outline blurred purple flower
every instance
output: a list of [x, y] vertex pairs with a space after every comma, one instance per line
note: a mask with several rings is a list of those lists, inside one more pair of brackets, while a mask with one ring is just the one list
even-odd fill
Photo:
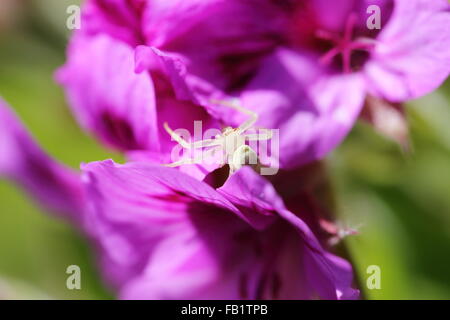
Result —
[[308, 227], [299, 217], [285, 209], [282, 201], [268, 182], [247, 167], [243, 168], [230, 178], [223, 187], [216, 189], [176, 170], [142, 163], [117, 165], [110, 161], [87, 164], [83, 168], [86, 191], [90, 209], [85, 222], [89, 233], [96, 241], [101, 254], [101, 264], [109, 280], [116, 285], [122, 298], [131, 299], [310, 299], [315, 297], [325, 299], [357, 299], [358, 291], [351, 288], [351, 266], [345, 261], [324, 251]]
[[352, 289], [352, 269], [349, 263], [325, 251], [309, 228], [299, 216], [287, 210], [270, 183], [246, 167], [237, 172], [220, 188], [216, 189], [177, 170], [147, 163], [133, 163], [117, 165], [110, 161], [92, 163], [82, 166], [82, 176], [52, 159], [36, 144], [6, 105], [0, 102], [0, 177], [15, 181], [42, 205], [72, 222], [95, 243], [103, 275], [123, 299], [309, 299], [313, 298], [334, 299], [353, 299], [358, 297], [358, 290]]
[[90, 35], [94, 35], [98, 33], [104, 33], [112, 35], [115, 38], [134, 46], [141, 44], [144, 40], [143, 38], [141, 22], [148, 0], [89, 0], [85, 2], [83, 10], [83, 33]]
[[[244, 106], [257, 111], [260, 116], [259, 126], [281, 129], [281, 165], [291, 167], [322, 157], [335, 147], [349, 131], [360, 112], [367, 94], [393, 102], [401, 102], [419, 97], [434, 90], [443, 82], [450, 72], [450, 6], [446, 0], [380, 0], [374, 1], [344, 0], [331, 2], [323, 0], [287, 1], [219, 1], [155, 1], [148, 1], [141, 23], [147, 46], [156, 47], [163, 53], [186, 66], [187, 72], [178, 77], [186, 82], [197, 102], [207, 106], [213, 114], [220, 113], [224, 121], [235, 125], [243, 121], [241, 115], [219, 110], [207, 103], [209, 97], [222, 94], [240, 97]], [[369, 16], [366, 11], [369, 6], [375, 4], [381, 8], [382, 30], [369, 30], [366, 25]]]
[[151, 78], [144, 74], [134, 74], [134, 66], [133, 51], [125, 44], [110, 38], [101, 36], [92, 39], [78, 33], [72, 41], [69, 49], [70, 63], [62, 70], [58, 72], [58, 80], [67, 87], [67, 95], [75, 115], [83, 127], [97, 134], [103, 143], [121, 150], [139, 150], [153, 148], [157, 151], [159, 142], [156, 121], [156, 112], [154, 88]]
[[0, 97], [0, 178], [7, 178], [17, 183], [42, 204], [53, 212], [58, 213], [71, 220], [76, 222], [79, 217], [79, 213], [83, 205], [84, 198], [80, 180], [78, 173], [58, 163], [40, 149], [3, 100]]
[[219, 127], [217, 121], [210, 117], [204, 109], [190, 102], [177, 99], [170, 82], [169, 75], [158, 66], [159, 61], [154, 61], [154, 68], [149, 72], [136, 73], [135, 50], [127, 44], [105, 34], [91, 36], [79, 31], [73, 38], [68, 50], [69, 61], [57, 73], [57, 79], [65, 88], [69, 103], [77, 119], [83, 127], [97, 136], [102, 142], [111, 147], [123, 152], [144, 151], [161, 154], [161, 159], [170, 160], [169, 153], [176, 144], [163, 128], [163, 123], [168, 121], [173, 128], [183, 128], [193, 133], [194, 120], [200, 120], [205, 131], [211, 127]]
[[[323, 0], [192, 0], [89, 0], [84, 7], [83, 29], [76, 33], [70, 44], [67, 62], [56, 77], [64, 85], [74, 113], [81, 124], [108, 145], [132, 155], [143, 151], [155, 154], [161, 162], [175, 144], [162, 129], [163, 122], [192, 131], [194, 120], [202, 120], [204, 129], [219, 126], [218, 118], [227, 125], [238, 126], [243, 116], [211, 104], [211, 99], [241, 98], [242, 105], [259, 113], [259, 126], [281, 129], [281, 166], [291, 168], [322, 157], [339, 143], [351, 128], [368, 96], [395, 103], [419, 97], [435, 89], [450, 73], [450, 6], [446, 0], [344, 0], [332, 2]], [[217, 189], [176, 170], [146, 163], [117, 165], [110, 161], [83, 165], [83, 185], [78, 174], [55, 162], [38, 147], [6, 106], [0, 101], [0, 175], [16, 181], [45, 205], [73, 220], [97, 243], [103, 272], [124, 298], [180, 299], [205, 298], [237, 299], [276, 298], [298, 299], [307, 298], [344, 299], [357, 297], [357, 291], [351, 288], [352, 271], [349, 263], [326, 252], [310, 230], [319, 220], [306, 223], [298, 199], [291, 199], [287, 210], [270, 183], [244, 167]], [[379, 5], [382, 13], [382, 30], [367, 30], [368, 5]]]
[[[84, 27], [73, 40], [68, 55], [68, 61], [61, 78], [77, 114], [88, 114], [91, 122], [99, 124], [87, 126], [102, 137], [112, 135], [122, 149], [150, 150], [171, 147], [164, 132], [158, 135], [156, 128], [161, 129], [163, 118], [172, 120], [182, 128], [191, 128], [193, 120], [202, 120], [208, 125], [215, 120], [200, 110], [199, 105], [206, 107], [211, 115], [232, 126], [242, 123], [242, 115], [211, 105], [210, 98], [239, 97], [245, 107], [257, 111], [260, 117], [258, 126], [281, 129], [281, 167], [290, 168], [323, 157], [339, 143], [352, 127], [360, 112], [367, 94], [396, 103], [419, 97], [435, 89], [450, 73], [450, 15], [448, 2], [444, 0], [378, 0], [374, 1], [342, 0], [333, 2], [322, 0], [251, 0], [247, 1], [235, 0], [170, 1], [162, 0], [90, 0], [84, 8]], [[95, 109], [131, 109], [144, 115], [139, 124], [117, 117], [101, 118], [102, 114], [89, 111]], [[368, 5], [378, 5], [381, 9], [381, 30], [369, 30], [366, 25]], [[136, 70], [139, 74], [134, 74], [132, 55], [136, 48]], [[98, 42], [104, 42], [105, 49], [96, 48]], [[101, 100], [113, 100], [112, 104], [104, 104]], [[130, 141], [123, 147], [124, 135]], [[103, 80], [103, 87], [96, 83]]]

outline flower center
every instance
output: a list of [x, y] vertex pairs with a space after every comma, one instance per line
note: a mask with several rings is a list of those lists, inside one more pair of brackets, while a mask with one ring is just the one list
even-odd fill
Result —
[[320, 59], [320, 62], [325, 65], [330, 65], [337, 57], [341, 56], [342, 66], [344, 73], [350, 73], [359, 69], [367, 59], [370, 53], [373, 49], [376, 43], [374, 39], [366, 37], [361, 37], [355, 38], [354, 34], [357, 21], [357, 15], [353, 13], [348, 17], [343, 34], [340, 34], [323, 30], [319, 30], [315, 33], [317, 38], [332, 43], [331, 49], [324, 54]]

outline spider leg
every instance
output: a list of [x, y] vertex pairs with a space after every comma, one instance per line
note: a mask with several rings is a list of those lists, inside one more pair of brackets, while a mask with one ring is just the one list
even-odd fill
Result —
[[198, 156], [193, 158], [185, 159], [183, 159], [179, 161], [167, 164], [163, 164], [163, 166], [170, 167], [177, 167], [182, 165], [193, 164], [197, 164], [201, 163], [202, 160], [207, 157], [212, 156], [214, 155], [218, 148], [219, 147], [215, 147], [205, 152], [201, 152], [203, 153]]
[[263, 141], [272, 139], [273, 135], [273, 134], [272, 130], [268, 129], [260, 129], [259, 130], [264, 132], [262, 133], [246, 134], [242, 135], [246, 138], [247, 141]]
[[193, 149], [212, 146], [217, 145], [217, 141], [214, 139], [209, 139], [201, 140], [191, 143], [185, 140], [179, 135], [172, 130], [167, 123], [166, 121], [163, 125], [164, 128], [172, 138], [172, 139], [180, 144], [183, 148], [188, 149]]
[[231, 108], [244, 114], [249, 116], [251, 117], [237, 128], [238, 133], [240, 134], [251, 128], [257, 121], [258, 119], [258, 115], [256, 112], [252, 111], [232, 102], [221, 100], [211, 100], [211, 104], [212, 103], [220, 105]]

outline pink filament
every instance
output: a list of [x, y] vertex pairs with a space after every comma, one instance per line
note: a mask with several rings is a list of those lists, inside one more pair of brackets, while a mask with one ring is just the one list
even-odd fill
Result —
[[352, 13], [347, 20], [347, 21], [343, 37], [338, 34], [323, 30], [316, 31], [316, 36], [321, 39], [333, 42], [334, 46], [320, 58], [320, 64], [329, 65], [337, 55], [342, 55], [343, 67], [345, 73], [351, 73], [352, 71], [351, 59], [353, 51], [358, 50], [369, 51], [373, 49], [374, 44], [372, 39], [359, 38], [353, 39], [354, 28], [355, 28], [357, 21], [357, 14]]

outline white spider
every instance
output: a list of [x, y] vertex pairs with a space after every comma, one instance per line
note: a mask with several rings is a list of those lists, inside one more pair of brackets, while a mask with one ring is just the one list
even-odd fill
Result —
[[272, 139], [273, 134], [271, 130], [265, 129], [259, 129], [263, 134], [246, 133], [252, 128], [258, 119], [258, 114], [234, 103], [225, 101], [219, 101], [213, 100], [212, 103], [231, 108], [251, 117], [237, 128], [227, 127], [223, 129], [221, 134], [216, 135], [213, 139], [208, 139], [191, 142], [185, 140], [171, 129], [165, 122], [164, 127], [174, 141], [178, 142], [183, 148], [191, 150], [193, 149], [208, 148], [208, 150], [204, 151], [200, 156], [186, 159], [164, 165], [170, 167], [175, 167], [187, 164], [199, 164], [205, 157], [213, 157], [219, 151], [223, 152], [222, 165], [228, 164], [230, 168], [230, 174], [232, 174], [246, 164], [260, 165], [256, 152], [250, 147], [246, 145], [246, 141], [263, 141]]

